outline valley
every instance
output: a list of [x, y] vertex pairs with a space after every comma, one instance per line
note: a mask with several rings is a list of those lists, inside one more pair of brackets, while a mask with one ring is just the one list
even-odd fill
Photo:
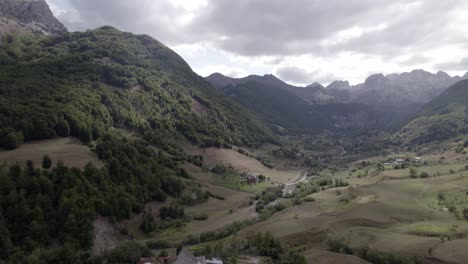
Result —
[[[403, 59], [398, 56], [382, 74], [373, 63], [333, 69], [323, 60], [302, 73], [293, 59], [296, 42], [270, 40], [271, 31], [262, 41], [263, 45], [289, 43], [281, 57], [269, 55], [276, 49], [265, 49], [255, 56], [248, 49], [252, 43], [241, 41], [244, 54], [234, 58], [232, 35], [214, 38], [226, 43], [212, 55], [206, 54], [215, 42], [196, 48], [173, 43], [214, 37], [200, 29], [195, 37], [178, 32], [169, 44], [190, 60], [191, 65], [180, 55], [151, 35], [130, 33], [102, 23], [100, 15], [92, 13], [87, 20], [99, 19], [99, 27], [79, 31], [69, 30], [54, 16], [62, 17], [67, 25], [77, 26], [82, 18], [75, 9], [98, 10], [99, 6], [86, 7], [86, 1], [64, 3], [41, 0], [0, 0], [0, 264], [72, 263], [77, 264], [165, 263], [184, 264], [307, 264], [349, 263], [354, 264], [451, 264], [468, 262], [468, 74], [460, 74], [464, 67], [449, 73], [433, 69], [451, 66], [438, 61], [430, 71], [396, 67]], [[342, 60], [343, 53], [333, 51], [341, 42], [386, 30], [386, 25], [376, 29], [344, 28], [332, 40], [324, 39], [311, 48]], [[193, 12], [173, 25], [184, 28], [205, 12]], [[199, 76], [199, 56], [214, 63], [202, 69], [211, 73], [206, 77]], [[142, 7], [121, 5], [117, 0], [112, 8], [126, 8], [117, 19]], [[222, 63], [246, 66], [225, 76], [212, 69], [229, 72]], [[179, 13], [195, 7], [179, 5], [176, 12], [167, 14], [160, 22], [169, 21]], [[246, 75], [246, 71], [260, 72], [273, 68], [275, 74]], [[164, 40], [175, 34], [176, 30], [160, 34]], [[339, 72], [354, 79], [340, 81]], [[372, 57], [358, 56], [351, 58], [365, 61]], [[245, 64], [246, 57], [256, 61]], [[217, 9], [205, 8], [209, 14]], [[275, 15], [266, 21], [277, 21]], [[125, 29], [136, 29], [115, 23]], [[387, 69], [399, 69], [393, 74]]]

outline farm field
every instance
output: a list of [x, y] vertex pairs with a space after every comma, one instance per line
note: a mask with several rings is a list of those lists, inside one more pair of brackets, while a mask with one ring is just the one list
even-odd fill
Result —
[[91, 151], [88, 146], [84, 145], [76, 138], [69, 137], [67, 138], [58, 138], [46, 140], [27, 142], [20, 147], [14, 150], [0, 150], [0, 163], [14, 163], [18, 162], [23, 163], [27, 160], [32, 160], [36, 166], [40, 166], [44, 155], [49, 155], [54, 165], [58, 161], [62, 161], [66, 166], [84, 168], [87, 163], [92, 162], [96, 167], [101, 167], [103, 164], [98, 158], [96, 154]]
[[218, 164], [229, 164], [239, 171], [248, 171], [254, 173], [262, 174], [270, 178], [271, 181], [278, 183], [286, 183], [295, 178], [301, 172], [301, 168], [295, 169], [270, 169], [254, 158], [242, 154], [232, 149], [228, 149], [208, 148], [204, 150], [194, 146], [189, 146], [184, 149], [191, 155], [203, 155], [204, 165], [208, 167], [214, 166]]
[[[316, 202], [305, 202], [277, 213], [267, 220], [245, 229], [242, 234], [246, 235], [255, 230], [271, 233], [286, 240], [303, 245], [309, 249], [305, 254], [312, 263], [313, 254], [319, 254], [321, 249], [327, 249], [327, 240], [332, 236], [340, 237], [352, 248], [368, 247], [381, 252], [421, 258], [426, 263], [465, 263], [466, 257], [464, 248], [468, 247], [468, 223], [462, 216], [462, 211], [468, 204], [468, 174], [465, 170], [465, 165], [461, 162], [456, 164], [441, 164], [416, 167], [417, 171], [425, 171], [432, 175], [427, 178], [411, 178], [409, 169], [398, 170], [388, 169], [377, 175], [357, 178], [356, 174], [345, 171], [334, 172], [334, 176], [322, 172], [323, 177], [340, 177], [348, 180], [350, 187], [330, 188], [308, 196]], [[338, 262], [342, 255], [334, 255], [326, 251], [325, 255]], [[444, 204], [439, 203], [438, 197], [441, 193], [445, 196]], [[448, 210], [448, 206], [455, 208]]]

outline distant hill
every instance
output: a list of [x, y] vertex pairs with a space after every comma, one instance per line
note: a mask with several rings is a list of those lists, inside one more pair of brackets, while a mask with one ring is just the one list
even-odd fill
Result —
[[[388, 129], [397, 127], [405, 120], [420, 109], [423, 105], [436, 97], [448, 87], [461, 80], [468, 78], [468, 73], [462, 77], [456, 76], [452, 77], [442, 71], [434, 74], [421, 70], [415, 70], [407, 73], [383, 75], [377, 74], [369, 76], [363, 84], [352, 85], [347, 81], [334, 81], [325, 87], [318, 83], [315, 83], [305, 87], [297, 87], [286, 83], [272, 75], [257, 76], [253, 75], [242, 78], [230, 78], [218, 73], [209, 76], [205, 79], [219, 89], [229, 85], [238, 87], [252, 81], [259, 83], [265, 86], [278, 88], [293, 94], [315, 108], [327, 108], [327, 111], [343, 108], [348, 109], [347, 117], [343, 119], [341, 117], [336, 119], [357, 121], [348, 116], [372, 116], [378, 120], [370, 119], [367, 125], [364, 121], [356, 123], [356, 127], [363, 128], [375, 127], [383, 129]], [[318, 111], [320, 115], [325, 116], [322, 112]], [[236, 97], [239, 102], [240, 95]]]
[[354, 132], [365, 129], [375, 128], [379, 120], [372, 109], [363, 105], [347, 103], [314, 104], [305, 100], [301, 92], [307, 90], [319, 90], [324, 88], [316, 84], [316, 85], [304, 88], [296, 87], [288, 84], [271, 75], [259, 76], [252, 75], [247, 77], [238, 79], [227, 77], [218, 73], [213, 74], [206, 78], [211, 84], [233, 98], [245, 107], [258, 115], [272, 125], [282, 131], [285, 129], [290, 132], [319, 132], [325, 130], [340, 132]]
[[401, 141], [408, 143], [425, 143], [450, 139], [463, 135], [468, 134], [468, 80], [464, 80], [455, 84], [447, 89], [441, 94], [426, 105], [406, 122], [395, 138]]
[[30, 34], [55, 35], [61, 34], [67, 32], [67, 30], [64, 25], [55, 18], [48, 5], [44, 0], [0, 0], [0, 36], [3, 36], [11, 34], [19, 35]]

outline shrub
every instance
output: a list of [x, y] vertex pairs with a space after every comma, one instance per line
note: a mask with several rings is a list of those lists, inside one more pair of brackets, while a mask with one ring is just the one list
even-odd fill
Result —
[[44, 155], [42, 163], [42, 167], [45, 169], [50, 169], [52, 165], [52, 161], [50, 157], [48, 155]]

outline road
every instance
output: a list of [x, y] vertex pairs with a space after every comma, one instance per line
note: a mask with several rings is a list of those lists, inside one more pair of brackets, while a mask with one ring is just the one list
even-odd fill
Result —
[[294, 192], [295, 189], [297, 184], [303, 182], [307, 180], [307, 170], [303, 170], [305, 171], [300, 172], [296, 177], [289, 182], [285, 184], [284, 188], [283, 189], [283, 196], [290, 195]]

